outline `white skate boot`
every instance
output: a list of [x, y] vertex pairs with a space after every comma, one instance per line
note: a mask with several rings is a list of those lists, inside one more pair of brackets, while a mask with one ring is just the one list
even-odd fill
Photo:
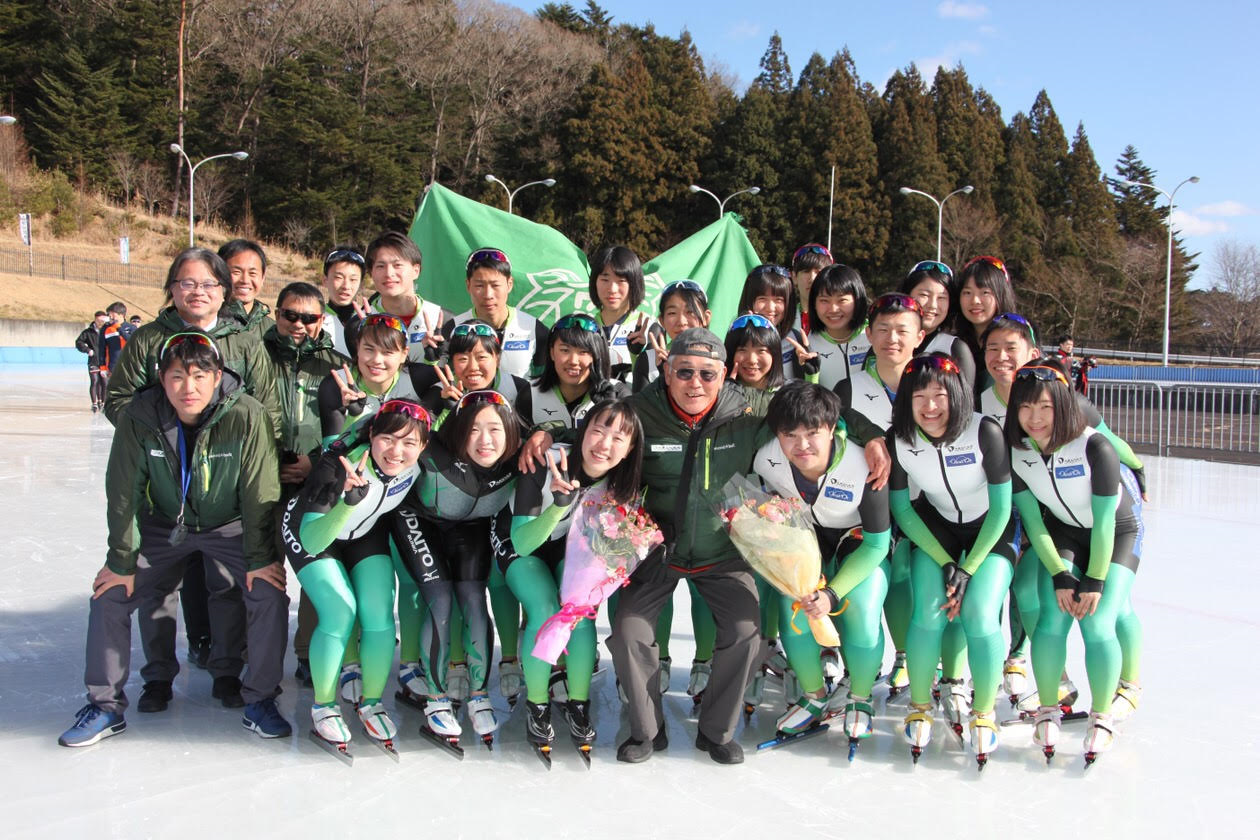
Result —
[[903, 733], [906, 741], [911, 747], [912, 760], [916, 764], [922, 754], [923, 750], [931, 741], [933, 720], [931, 713], [931, 704], [912, 704], [910, 713], [905, 717], [903, 724]]
[[361, 665], [356, 662], [343, 665], [339, 681], [339, 690], [340, 696], [343, 701], [357, 705], [361, 702], [363, 689]]

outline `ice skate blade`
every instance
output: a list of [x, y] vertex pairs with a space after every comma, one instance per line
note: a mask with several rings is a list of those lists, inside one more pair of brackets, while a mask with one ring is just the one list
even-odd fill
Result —
[[551, 745], [543, 745], [531, 744], [535, 754], [549, 772], [552, 768]]
[[976, 757], [978, 772], [982, 772], [987, 765], [989, 755], [986, 753], [979, 753]]
[[464, 760], [464, 750], [459, 746], [458, 738], [442, 736], [425, 727], [421, 727], [420, 734], [429, 741], [460, 761]]
[[1096, 752], [1086, 752], [1084, 755], [1085, 769], [1089, 769], [1097, 759], [1100, 754]]
[[911, 755], [913, 764], [917, 766], [917, 764], [922, 755], [923, 747], [913, 746], [911, 748]]
[[577, 746], [578, 754], [584, 763], [585, 769], [590, 770], [591, 766], [591, 758], [592, 748], [590, 744], [581, 744]]
[[382, 740], [378, 740], [368, 735], [368, 740], [388, 756], [396, 763], [400, 763], [400, 755], [397, 750], [392, 739]]
[[480, 736], [482, 743], [488, 751], [493, 751], [493, 744], [494, 738], [493, 734], [485, 734]]
[[424, 708], [422, 700], [401, 690], [397, 690], [394, 696], [396, 701], [410, 707], [423, 712]]
[[309, 738], [318, 746], [323, 750], [341, 761], [348, 767], [353, 766], [354, 758], [349, 752], [346, 743], [338, 744], [323, 738], [313, 729], [309, 731]]
[[857, 754], [860, 743], [860, 739], [851, 737], [849, 740], [848, 751], [848, 761], [852, 762]]
[[781, 734], [769, 740], [759, 743], [756, 747], [756, 751], [771, 750], [825, 733], [830, 728], [828, 724], [817, 724], [798, 733], [786, 734]]

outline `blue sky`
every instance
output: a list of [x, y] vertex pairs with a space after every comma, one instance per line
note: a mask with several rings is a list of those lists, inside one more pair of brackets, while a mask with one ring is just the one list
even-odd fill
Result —
[[[707, 62], [717, 61], [745, 85], [759, 72], [758, 63], [773, 32], [778, 31], [796, 74], [815, 50], [827, 58], [847, 45], [861, 77], [880, 89], [894, 70], [914, 62], [929, 83], [938, 65], [963, 64], [973, 85], [985, 87], [1000, 105], [1006, 122], [1016, 111], [1028, 111], [1038, 91], [1045, 87], [1069, 138], [1082, 121], [1100, 165], [1108, 175], [1125, 145], [1134, 144], [1145, 163], [1156, 171], [1155, 184], [1169, 192], [1191, 174], [1202, 179], [1180, 190], [1173, 223], [1191, 251], [1201, 252], [1195, 286], [1209, 284], [1215, 247], [1224, 239], [1260, 246], [1260, 167], [1256, 164], [1260, 138], [1260, 73], [1256, 72], [1260, 8], [1244, 2], [1010, 2], [957, 0], [904, 2], [806, 2], [800, 0], [701, 2], [654, 0], [600, 0], [615, 22], [654, 23], [658, 32], [676, 36], [686, 28]], [[513, 2], [532, 12], [540, 2]], [[570, 0], [581, 9], [585, 0]]]

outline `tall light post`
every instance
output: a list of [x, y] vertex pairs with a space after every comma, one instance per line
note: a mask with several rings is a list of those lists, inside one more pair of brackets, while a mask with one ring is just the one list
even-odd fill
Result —
[[907, 187], [901, 187], [899, 192], [904, 195], [917, 194], [925, 197], [932, 201], [938, 208], [937, 250], [936, 257], [937, 262], [941, 260], [942, 246], [943, 208], [945, 203], [953, 196], [959, 194], [970, 194], [975, 188], [971, 185], [967, 185], [959, 189], [952, 191], [939, 201], [929, 193]]
[[760, 187], [754, 186], [739, 190], [729, 195], [724, 199], [720, 199], [713, 192], [692, 183], [688, 188], [689, 192], [693, 193], [703, 193], [709, 196], [719, 204], [719, 221], [724, 214], [725, 204], [738, 195], [744, 194], [757, 195], [760, 191]]
[[513, 206], [515, 195], [525, 188], [536, 185], [542, 185], [549, 188], [554, 186], [557, 181], [553, 178], [547, 178], [542, 180], [532, 181], [521, 185], [514, 190], [510, 189], [507, 184], [492, 174], [488, 174], [484, 177], [486, 182], [490, 182], [497, 183], [504, 188], [508, 196], [508, 204], [507, 211], [510, 215], [513, 211]]
[[1135, 187], [1148, 188], [1164, 195], [1169, 200], [1167, 225], [1168, 229], [1164, 324], [1163, 331], [1163, 354], [1162, 365], [1168, 368], [1169, 362], [1171, 281], [1173, 241], [1172, 214], [1177, 191], [1188, 183], [1199, 183], [1199, 176], [1191, 176], [1178, 184], [1176, 188], [1170, 193], [1152, 184], [1137, 182], [1123, 178], [1114, 179]]
[[194, 165], [183, 148], [179, 143], [171, 143], [169, 147], [170, 151], [181, 155], [190, 168], [189, 189], [189, 204], [188, 208], [189, 222], [189, 247], [193, 247], [195, 243], [195, 219], [194, 188], [195, 172], [198, 167], [212, 160], [229, 157], [239, 161], [243, 161], [248, 158], [248, 153], [241, 151], [218, 154], [204, 158]]

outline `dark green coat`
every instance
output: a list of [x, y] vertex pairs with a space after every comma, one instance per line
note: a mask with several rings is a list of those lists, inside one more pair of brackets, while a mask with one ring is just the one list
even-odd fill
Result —
[[[273, 507], [279, 498], [278, 464], [270, 421], [262, 405], [239, 389], [239, 377], [227, 370], [215, 402], [207, 409], [193, 444], [191, 480], [183, 520], [189, 531], [210, 530], [240, 519], [243, 530], [243, 551], [248, 569], [253, 570], [275, 563]], [[159, 384], [138, 392], [118, 417], [106, 473], [108, 541], [107, 566], [117, 574], [134, 574], [140, 548], [138, 522], [140, 515], [157, 516], [174, 524], [180, 510], [182, 468], [178, 448], [178, 417]]]
[[255, 301], [251, 310], [247, 313], [241, 303], [236, 300], [230, 300], [227, 304], [228, 313], [243, 325], [247, 331], [254, 333], [261, 339], [269, 329], [275, 326], [275, 322], [270, 316], [270, 308], [260, 301]]
[[[124, 408], [139, 390], [158, 381], [157, 370], [158, 354], [166, 340], [172, 335], [188, 329], [173, 307], [167, 307], [161, 311], [156, 319], [140, 327], [128, 341], [110, 375], [104, 409], [107, 418], [116, 425]], [[232, 317], [221, 314], [216, 325], [210, 333], [223, 357], [225, 367], [240, 375], [246, 392], [263, 404], [271, 418], [272, 429], [278, 431], [284, 425], [272, 367], [260, 339]]]
[[272, 326], [263, 336], [263, 343], [272, 366], [283, 417], [279, 442], [282, 449], [306, 455], [320, 446], [322, 437], [318, 399], [320, 384], [332, 371], [350, 363], [348, 359], [334, 350], [331, 338], [323, 331], [314, 339], [308, 338], [299, 345], [280, 333], [276, 326]]

